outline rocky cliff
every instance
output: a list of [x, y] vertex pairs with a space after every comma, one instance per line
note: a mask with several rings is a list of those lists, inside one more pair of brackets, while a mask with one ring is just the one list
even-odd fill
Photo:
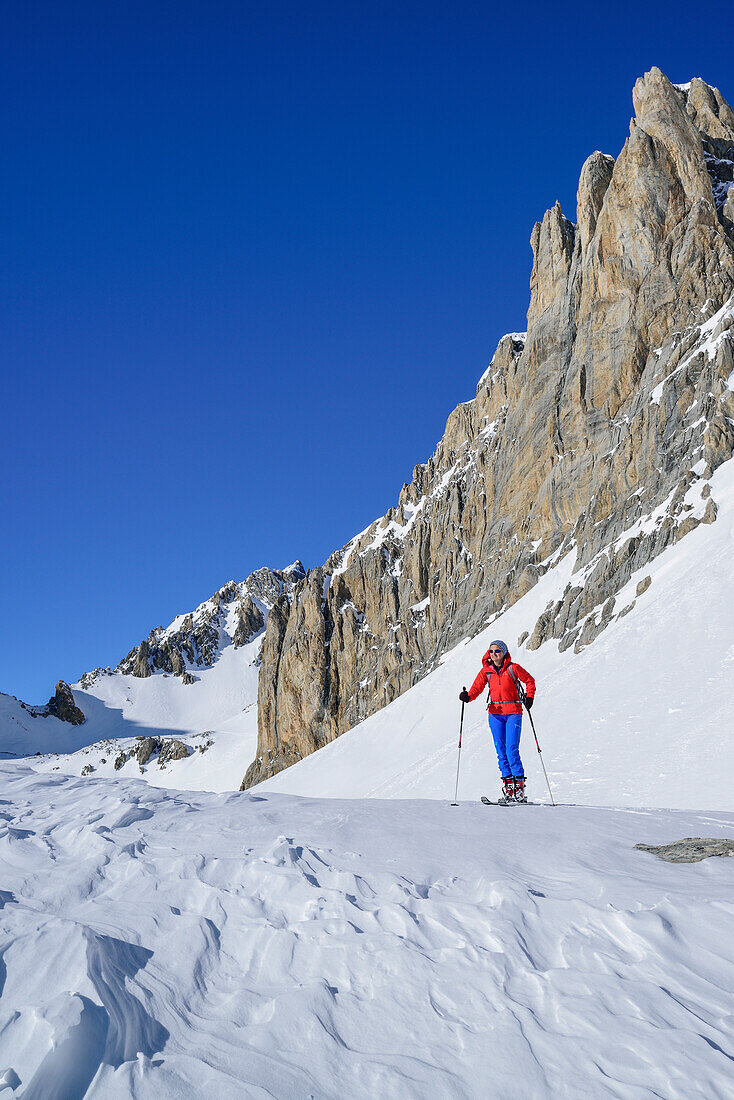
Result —
[[635, 84], [630, 135], [617, 159], [596, 151], [580, 170], [575, 225], [556, 204], [532, 230], [533, 261], [526, 333], [503, 337], [473, 399], [453, 411], [437, 450], [401, 490], [397, 505], [275, 601], [266, 626], [259, 686], [258, 754], [242, 785], [253, 785], [329, 742], [421, 679], [451, 645], [483, 628], [494, 614], [517, 600], [566, 554], [575, 552], [574, 582], [521, 639], [532, 649], [554, 637], [562, 648], [587, 646], [617, 614], [615, 595], [637, 569], [696, 526], [717, 516], [707, 479], [734, 448], [734, 396], [730, 388], [734, 362], [734, 113], [718, 91], [698, 79], [677, 87], [654, 68]]

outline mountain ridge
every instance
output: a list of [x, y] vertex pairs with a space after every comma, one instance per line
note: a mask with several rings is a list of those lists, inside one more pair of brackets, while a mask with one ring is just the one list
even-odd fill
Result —
[[[229, 581], [192, 612], [177, 615], [167, 627], [156, 627], [119, 662], [114, 671], [145, 679], [157, 670], [180, 677], [184, 683], [194, 683], [192, 669], [211, 667], [222, 647], [226, 635], [237, 649], [252, 640], [264, 629], [266, 617], [276, 598], [306, 574], [303, 564], [298, 559], [284, 570], [262, 567], [254, 571], [242, 582]], [[79, 687], [88, 688], [101, 676], [112, 674], [112, 668], [101, 667], [80, 676]]]

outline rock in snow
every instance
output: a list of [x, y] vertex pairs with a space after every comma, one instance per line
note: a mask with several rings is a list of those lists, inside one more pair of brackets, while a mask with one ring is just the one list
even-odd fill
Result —
[[696, 838], [688, 838], [668, 844], [659, 846], [651, 846], [643, 844], [634, 845], [638, 849], [654, 853], [663, 860], [675, 863], [684, 863], [699, 862], [703, 859], [715, 856], [734, 857], [734, 838], [719, 839], [713, 838]]
[[56, 685], [55, 694], [48, 702], [48, 713], [66, 722], [76, 725], [83, 724], [86, 720], [84, 712], [77, 706], [70, 685], [60, 680]]

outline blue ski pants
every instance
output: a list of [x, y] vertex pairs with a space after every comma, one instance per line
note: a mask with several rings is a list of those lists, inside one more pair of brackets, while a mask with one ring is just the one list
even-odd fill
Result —
[[522, 714], [497, 715], [489, 713], [488, 718], [490, 730], [492, 734], [497, 755], [498, 763], [502, 778], [513, 777], [524, 777], [524, 771], [519, 752], [522, 721]]

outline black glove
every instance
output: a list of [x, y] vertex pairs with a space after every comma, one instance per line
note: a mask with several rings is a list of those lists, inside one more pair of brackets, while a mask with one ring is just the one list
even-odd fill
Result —
[[464, 688], [461, 692], [459, 696], [459, 700], [463, 703], [468, 703], [470, 700], [468, 692]]
[[524, 702], [526, 707], [529, 712], [534, 702], [534, 698], [529, 696], [525, 696]]

